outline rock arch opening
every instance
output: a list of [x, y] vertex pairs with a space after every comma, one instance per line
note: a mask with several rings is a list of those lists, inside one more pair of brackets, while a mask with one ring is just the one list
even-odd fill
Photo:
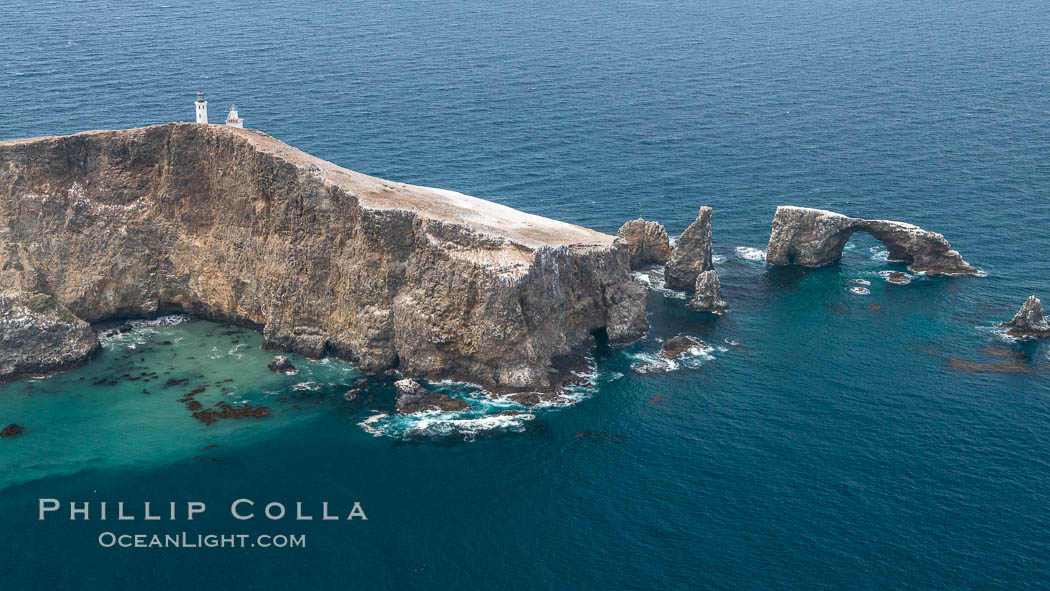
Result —
[[912, 271], [934, 274], [975, 274], [977, 270], [966, 262], [941, 235], [904, 222], [853, 218], [830, 211], [802, 207], [780, 206], [777, 210], [772, 223], [770, 239], [767, 249], [767, 263], [775, 266], [798, 265], [812, 267], [824, 266], [840, 260], [845, 246], [852, 236], [858, 232], [869, 234], [887, 247], [889, 260], [907, 263]]

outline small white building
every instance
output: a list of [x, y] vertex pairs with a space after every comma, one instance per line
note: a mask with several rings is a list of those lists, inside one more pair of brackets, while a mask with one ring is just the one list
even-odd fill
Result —
[[195, 102], [196, 110], [196, 123], [208, 124], [207, 104], [207, 101], [203, 92], [199, 91], [197, 94], [197, 98]]
[[235, 105], [231, 105], [230, 110], [225, 122], [226, 125], [237, 128], [243, 128], [243, 120], [238, 116], [238, 112]]

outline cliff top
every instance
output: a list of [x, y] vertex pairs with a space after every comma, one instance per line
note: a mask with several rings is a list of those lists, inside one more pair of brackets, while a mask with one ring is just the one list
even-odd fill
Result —
[[[430, 219], [465, 225], [482, 234], [503, 238], [529, 248], [552, 247], [572, 245], [609, 247], [616, 237], [579, 226], [519, 211], [509, 207], [453, 191], [384, 180], [347, 169], [309, 154], [256, 130], [235, 128], [217, 124], [203, 126], [217, 136], [237, 137], [247, 142], [256, 149], [304, 169], [315, 169], [326, 183], [330, 183], [357, 197], [362, 207], [377, 210], [412, 210]], [[158, 127], [200, 125], [192, 123], [168, 123], [158, 125], [122, 130], [99, 130], [83, 132], [76, 135], [131, 134]], [[60, 136], [45, 136], [34, 138], [6, 140], [0, 141], [0, 147], [11, 146], [53, 139]]]

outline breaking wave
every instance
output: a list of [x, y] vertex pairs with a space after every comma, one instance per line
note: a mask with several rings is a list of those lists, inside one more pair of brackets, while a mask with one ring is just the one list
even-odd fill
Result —
[[190, 320], [190, 316], [183, 314], [173, 314], [158, 317], [154, 319], [139, 319], [127, 321], [133, 329], [137, 329], [147, 327], [163, 327], [181, 324]]
[[739, 246], [735, 247], [735, 255], [742, 259], [755, 262], [764, 262], [766, 258], [766, 250], [745, 246]]
[[701, 341], [700, 345], [690, 347], [683, 355], [673, 359], [664, 358], [657, 353], [650, 353], [642, 352], [633, 354], [629, 357], [633, 360], [631, 367], [634, 372], [639, 374], [656, 373], [664, 373], [678, 370], [683, 367], [688, 368], [698, 368], [705, 362], [715, 360], [714, 351], [723, 352], [729, 350], [722, 347], [716, 348]]
[[873, 246], [869, 248], [869, 252], [873, 260], [883, 262], [889, 262], [889, 252], [886, 248], [879, 246]]
[[99, 331], [98, 337], [104, 347], [124, 346], [130, 349], [134, 349], [149, 342], [149, 335], [156, 334], [159, 329], [184, 323], [190, 320], [190, 316], [183, 314], [164, 315], [154, 319], [139, 319], [131, 320], [126, 323], [130, 330], [124, 328]]
[[522, 404], [505, 395], [494, 394], [477, 385], [463, 382], [445, 381], [428, 383], [429, 389], [467, 402], [470, 407], [460, 411], [432, 411], [408, 414], [375, 410], [363, 420], [357, 423], [364, 431], [376, 437], [388, 437], [401, 440], [415, 440], [431, 438], [453, 438], [468, 442], [474, 441], [478, 435], [502, 432], [523, 432], [530, 422], [536, 419], [539, 411], [573, 406], [597, 392], [598, 384], [623, 378], [623, 374], [618, 372], [600, 373], [593, 358], [587, 358], [587, 369], [570, 372], [578, 379], [576, 384], [568, 385], [556, 394], [531, 405]]

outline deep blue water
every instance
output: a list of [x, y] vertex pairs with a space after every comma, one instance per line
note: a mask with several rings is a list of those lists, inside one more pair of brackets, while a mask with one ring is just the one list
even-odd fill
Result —
[[[235, 101], [248, 125], [345, 167], [397, 180], [458, 190], [533, 212], [610, 232], [639, 214], [681, 232], [702, 204], [714, 207], [715, 253], [730, 314], [716, 319], [688, 312], [682, 299], [650, 293], [651, 338], [628, 349], [598, 352], [595, 385], [572, 406], [534, 411], [534, 418], [491, 429], [446, 421], [421, 435], [389, 418], [393, 394], [384, 385], [353, 404], [340, 396], [358, 375], [344, 364], [296, 361], [301, 374], [282, 378], [266, 371], [260, 336], [196, 321], [148, 327], [109, 342], [97, 362], [73, 373], [0, 387], [0, 422], [26, 425], [25, 435], [0, 442], [0, 580], [9, 588], [552, 588], [1045, 588], [1050, 585], [1050, 362], [1047, 344], [1008, 342], [995, 329], [1031, 292], [1050, 299], [1050, 162], [1050, 4], [1028, 0], [1006, 3], [963, 1], [470, 2], [461, 0], [282, 3], [13, 2], [0, 6], [0, 139], [192, 119], [194, 93], [208, 92], [213, 122]], [[759, 260], [778, 203], [823, 207], [852, 215], [906, 220], [942, 233], [985, 277], [916, 278], [906, 286], [889, 285], [878, 272], [893, 269], [875, 240], [858, 235], [838, 266], [809, 271], [769, 269]], [[195, 522], [36, 521], [38, 497], [135, 502], [205, 500], [209, 512]], [[98, 532], [183, 532], [308, 534], [307, 549], [100, 549]], [[363, 503], [367, 522], [233, 521], [225, 508], [239, 496], [259, 501]], [[198, 383], [210, 387], [203, 396], [269, 404], [269, 419], [199, 423], [174, 399]], [[700, 336], [710, 347], [672, 372], [636, 372], [663, 339], [681, 332]], [[192, 380], [183, 390], [134, 382], [93, 385], [100, 377], [152, 370]], [[854, 278], [872, 282], [868, 296], [847, 293]]]

